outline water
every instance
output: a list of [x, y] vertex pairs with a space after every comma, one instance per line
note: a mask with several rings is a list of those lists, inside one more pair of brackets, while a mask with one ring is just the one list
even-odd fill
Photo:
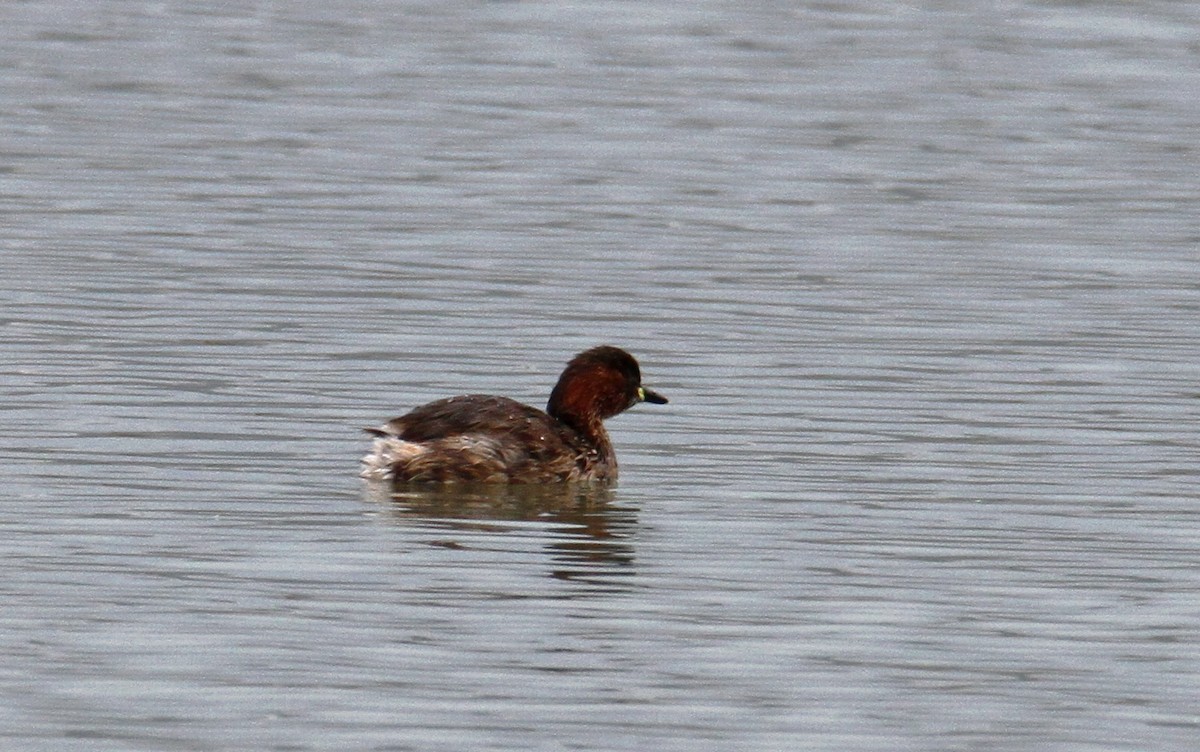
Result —
[[[910, 750], [1193, 750], [1200, 735], [1199, 292], [1199, 10], [1181, 3], [817, 4], [253, 3], [10, 2], [0, 13], [0, 276], [3, 394], [0, 739], [11, 750], [603, 749]], [[379, 498], [355, 478], [367, 426], [441, 395], [494, 391], [540, 405], [567, 356], [600, 341], [626, 346], [671, 405], [641, 406], [611, 423], [623, 480], [611, 493]]]

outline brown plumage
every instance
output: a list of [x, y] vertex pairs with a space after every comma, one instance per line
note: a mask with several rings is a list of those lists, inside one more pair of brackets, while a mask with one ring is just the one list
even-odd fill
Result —
[[552, 392], [545, 412], [504, 397], [481, 395], [460, 396], [431, 402], [368, 432], [377, 437], [371, 452], [363, 458], [363, 477], [398, 482], [432, 482], [545, 483], [582, 480], [609, 481], [617, 478], [617, 462], [603, 422], [642, 401], [664, 405], [668, 399], [642, 386], [638, 362], [626, 352], [613, 346], [598, 346], [575, 356], [567, 365]]

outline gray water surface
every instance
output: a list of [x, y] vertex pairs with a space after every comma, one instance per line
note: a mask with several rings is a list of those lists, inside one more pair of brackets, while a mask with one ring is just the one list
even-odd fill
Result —
[[[138, 2], [46, 0], [0, 8], [0, 426], [0, 558], [0, 745], [6, 750], [950, 750], [1025, 751], [1194, 750], [1200, 742], [1200, 254], [1200, 5], [1167, 2], [927, 3]], [[569, 355], [603, 341], [628, 348], [670, 405], [643, 405], [610, 422], [623, 480], [612, 490], [381, 494], [356, 478], [367, 438], [358, 431], [439, 396], [496, 392], [540, 406]]]

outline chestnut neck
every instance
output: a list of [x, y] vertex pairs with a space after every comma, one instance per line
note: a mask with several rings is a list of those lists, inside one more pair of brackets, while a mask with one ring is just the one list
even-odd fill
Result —
[[627, 404], [624, 394], [625, 383], [621, 374], [608, 369], [591, 366], [569, 367], [560, 378], [550, 397], [546, 411], [550, 416], [574, 429], [585, 437], [605, 455], [612, 455], [608, 434], [603, 425], [603, 420], [624, 410]]

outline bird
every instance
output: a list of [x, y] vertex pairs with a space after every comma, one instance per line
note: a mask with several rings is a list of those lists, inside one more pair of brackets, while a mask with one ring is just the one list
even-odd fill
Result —
[[571, 357], [552, 391], [544, 411], [501, 396], [471, 394], [433, 401], [367, 432], [375, 437], [371, 451], [362, 458], [362, 476], [368, 480], [398, 483], [482, 483], [541, 484], [571, 482], [615, 482], [619, 465], [603, 421], [640, 403], [667, 404], [668, 398], [642, 385], [639, 363], [631, 354], [615, 346], [601, 344]]

